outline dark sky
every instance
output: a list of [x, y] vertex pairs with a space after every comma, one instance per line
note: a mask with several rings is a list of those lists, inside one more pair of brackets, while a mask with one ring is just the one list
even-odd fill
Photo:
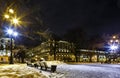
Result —
[[41, 11], [43, 12], [44, 16], [44, 20], [47, 25], [50, 29], [56, 33], [60, 33], [60, 34], [65, 32], [69, 29], [73, 28], [80, 27], [84, 28], [86, 32], [91, 34], [98, 33], [102, 33], [100, 34], [107, 33], [118, 33], [120, 28], [120, 0], [34, 0], [36, 4], [36, 1], [39, 5], [40, 3]]

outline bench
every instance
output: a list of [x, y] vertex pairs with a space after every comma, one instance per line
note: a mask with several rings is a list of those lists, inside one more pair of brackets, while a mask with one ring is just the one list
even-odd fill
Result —
[[52, 72], [56, 71], [56, 69], [57, 65], [53, 65], [47, 62], [44, 61], [40, 62], [41, 71], [44, 67], [45, 71], [49, 69], [51, 69]]
[[28, 61], [26, 62], [27, 66], [32, 66], [32, 63]]
[[31, 62], [26, 62], [27, 66], [35, 67], [38, 68], [38, 63], [34, 62], [33, 63]]
[[32, 62], [27, 62], [27, 66], [35, 67], [36, 68], [40, 67], [41, 71], [42, 70], [44, 69], [45, 71], [49, 69], [53, 72], [57, 70], [56, 69], [57, 65], [54, 65], [52, 62], [48, 61], [40, 61], [42, 62], [38, 62], [30, 63]]
[[48, 66], [47, 62], [42, 61], [41, 63], [40, 61], [40, 66], [42, 70], [44, 68], [46, 71], [49, 67], [50, 68], [52, 67]]

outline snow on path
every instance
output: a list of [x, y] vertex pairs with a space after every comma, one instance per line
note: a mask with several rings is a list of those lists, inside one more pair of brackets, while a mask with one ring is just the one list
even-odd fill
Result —
[[[120, 64], [79, 64], [75, 65], [61, 64], [57, 64], [57, 71], [54, 73], [49, 72], [51, 71], [45, 71], [41, 70], [43, 75], [47, 76], [49, 78], [120, 78]], [[39, 70], [41, 69], [36, 69]]]
[[62, 78], [120, 78], [120, 65], [105, 64], [86, 64], [84, 65], [58, 65], [57, 69], [57, 73], [58, 72], [64, 73], [64, 77]]

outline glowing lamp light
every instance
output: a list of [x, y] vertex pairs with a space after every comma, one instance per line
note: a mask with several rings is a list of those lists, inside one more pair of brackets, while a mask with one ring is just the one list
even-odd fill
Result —
[[117, 36], [113, 36], [114, 40], [116, 37]]
[[18, 22], [19, 22], [17, 18], [15, 18], [12, 20], [14, 24], [18, 24]]
[[7, 32], [9, 35], [13, 34], [13, 30], [12, 29], [8, 29]]
[[119, 42], [119, 40], [115, 40], [115, 42]]
[[12, 34], [16, 37], [18, 34], [19, 33], [15, 32]]
[[9, 9], [9, 12], [13, 14], [14, 12], [14, 10], [13, 9]]
[[7, 19], [9, 18], [9, 15], [8, 16], [7, 14], [3, 16]]
[[114, 40], [110, 40], [111, 44], [113, 41]]
[[18, 34], [17, 32], [12, 30], [13, 29], [8, 28], [10, 29], [7, 29], [7, 34], [11, 35], [15, 37], [19, 35]]
[[111, 50], [115, 50], [118, 49], [118, 46], [116, 45], [111, 45], [110, 48]]

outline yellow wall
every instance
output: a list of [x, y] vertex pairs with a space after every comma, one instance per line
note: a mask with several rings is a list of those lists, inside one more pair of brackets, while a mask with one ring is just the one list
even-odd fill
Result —
[[9, 61], [9, 57], [7, 56], [0, 56], [0, 62], [8, 62]]

